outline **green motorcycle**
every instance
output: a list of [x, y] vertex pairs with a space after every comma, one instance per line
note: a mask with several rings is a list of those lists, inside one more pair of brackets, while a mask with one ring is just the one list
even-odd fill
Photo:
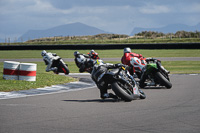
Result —
[[144, 88], [146, 86], [164, 86], [169, 89], [173, 86], [172, 85], [169, 78], [169, 71], [168, 71], [161, 65], [161, 61], [157, 59], [153, 58], [148, 58], [144, 61], [146, 61], [146, 63], [142, 69], [141, 74], [140, 81], [139, 81], [141, 89], [142, 88]]

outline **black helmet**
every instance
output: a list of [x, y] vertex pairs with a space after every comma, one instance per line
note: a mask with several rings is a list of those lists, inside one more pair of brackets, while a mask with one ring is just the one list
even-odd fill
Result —
[[74, 56], [76, 56], [80, 54], [78, 51], [75, 51], [74, 54]]

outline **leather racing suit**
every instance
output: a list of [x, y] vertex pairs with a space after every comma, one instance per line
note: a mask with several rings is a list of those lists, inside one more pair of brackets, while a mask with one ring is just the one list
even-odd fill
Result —
[[91, 77], [96, 84], [100, 91], [100, 97], [103, 99], [108, 98], [112, 98], [117, 99], [119, 98], [115, 95], [111, 93], [108, 93], [107, 90], [110, 89], [111, 85], [110, 87], [108, 84], [103, 78], [98, 81], [97, 80], [100, 75], [104, 73], [109, 69], [117, 68], [121, 65], [123, 64], [113, 64], [107, 63], [103, 63], [99, 65], [97, 64], [95, 64], [91, 73]]
[[50, 52], [46, 53], [43, 57], [43, 59], [46, 65], [47, 65], [46, 70], [46, 72], [53, 71], [57, 71], [58, 68], [56, 67], [52, 67], [53, 62], [58, 59], [61, 58], [55, 54], [57, 53], [51, 53]]

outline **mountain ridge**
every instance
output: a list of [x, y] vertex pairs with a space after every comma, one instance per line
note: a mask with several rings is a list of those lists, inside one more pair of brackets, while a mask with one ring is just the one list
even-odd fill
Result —
[[[61, 25], [47, 29], [43, 30], [29, 30], [20, 37], [19, 36], [18, 41], [25, 41], [33, 39], [43, 38], [45, 37], [64, 36], [79, 36], [94, 35], [106, 33], [111, 33], [106, 31], [105, 31], [79, 22], [75, 22], [77, 23], [73, 23]], [[130, 34], [130, 36], [132, 36], [140, 32], [145, 31], [150, 31], [166, 33], [175, 33], [178, 31], [193, 31], [193, 32], [197, 30], [198, 31], [200, 31], [200, 23], [197, 23], [199, 24], [193, 26], [189, 26], [184, 24], [173, 24], [167, 25], [163, 27], [157, 28], [146, 28], [138, 27], [134, 28]]]
[[137, 27], [133, 29], [130, 35], [132, 36], [140, 32], [145, 31], [152, 31], [166, 33], [176, 33], [177, 31], [181, 31], [185, 30], [183, 31], [189, 31], [187, 32], [193, 31], [193, 32], [197, 30], [199, 31], [200, 29], [200, 23], [197, 23], [199, 24], [193, 26], [189, 26], [184, 24], [180, 24], [176, 23], [178, 24], [170, 24], [163, 27], [157, 28], [147, 28]]
[[104, 33], [109, 33], [109, 32], [99, 29], [95, 27], [89, 26], [85, 24], [78, 22], [69, 24], [61, 25], [44, 30], [29, 30], [20, 37], [19, 36], [18, 40], [23, 39], [23, 41], [26, 41], [32, 39], [47, 37], [62, 36], [77, 36], [90, 35], [94, 35]]

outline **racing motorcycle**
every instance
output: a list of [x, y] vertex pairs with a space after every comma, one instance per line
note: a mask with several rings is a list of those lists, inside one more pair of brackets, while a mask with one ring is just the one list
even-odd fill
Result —
[[92, 69], [94, 65], [94, 60], [88, 57], [89, 58], [84, 57], [86, 56], [80, 55], [76, 57], [75, 58], [75, 62], [76, 66], [80, 69], [84, 69], [81, 71], [91, 73], [92, 71]]
[[55, 74], [62, 73], [66, 74], [67, 75], [68, 75], [70, 71], [69, 70], [67, 63], [66, 65], [65, 63], [61, 57], [59, 57], [59, 58], [53, 61], [52, 67], [57, 67], [58, 68], [57, 71], [54, 71]]
[[140, 79], [140, 87], [144, 88], [146, 86], [155, 86], [159, 85], [160, 86], [164, 86], [169, 89], [173, 86], [172, 85], [169, 78], [169, 71], [168, 71], [161, 65], [161, 61], [157, 59], [153, 58], [148, 58], [145, 60], [140, 60], [136, 57], [132, 58], [131, 59], [130, 64], [134, 66], [136, 69], [136, 73]]
[[132, 101], [132, 100], [140, 98], [141, 99], [145, 99], [146, 97], [145, 93], [140, 89], [138, 84], [135, 80], [129, 73], [126, 66], [125, 65], [123, 66], [118, 68], [112, 69], [107, 70], [105, 73], [103, 73], [97, 77], [96, 78], [96, 82], [100, 81], [102, 79], [110, 85], [111, 85], [111, 88], [117, 96], [121, 98], [122, 100], [127, 101]]
[[89, 57], [90, 58], [96, 60], [96, 59], [100, 59], [100, 56], [99, 58], [98, 53], [93, 50], [92, 52], [88, 53]]

